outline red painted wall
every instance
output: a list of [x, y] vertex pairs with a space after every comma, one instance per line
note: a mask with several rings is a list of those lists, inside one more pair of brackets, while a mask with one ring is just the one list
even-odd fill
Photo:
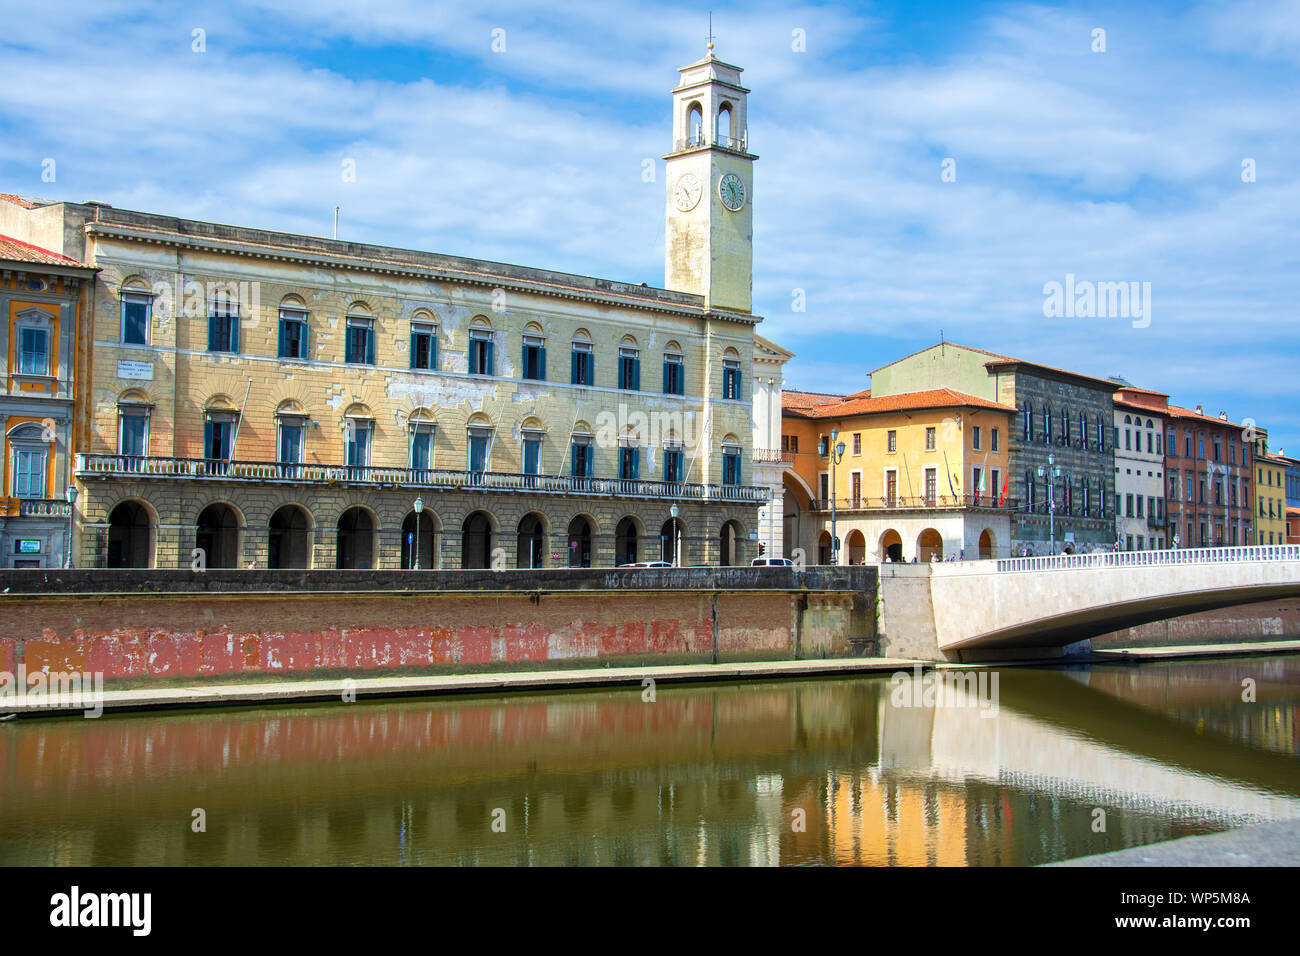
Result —
[[[461, 671], [495, 665], [593, 664], [600, 661], [645, 662], [711, 658], [713, 650], [711, 599], [707, 592], [667, 591], [651, 593], [587, 592], [548, 593], [533, 601], [527, 594], [324, 594], [148, 595], [0, 598], [0, 670], [13, 671], [21, 655], [28, 669], [103, 672], [105, 679], [216, 677], [255, 674], [309, 675], [319, 670], [375, 674], [409, 668]], [[718, 595], [719, 657], [727, 660], [793, 657], [793, 597], [784, 591]], [[846, 634], [851, 602], [843, 602], [844, 627], [836, 628], [817, 622], [814, 647], [804, 646], [804, 654], [820, 654], [835, 631]]]

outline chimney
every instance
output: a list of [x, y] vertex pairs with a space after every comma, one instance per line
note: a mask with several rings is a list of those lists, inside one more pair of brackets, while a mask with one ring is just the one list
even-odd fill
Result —
[[1195, 411], [1197, 415], [1203, 415], [1203, 406], [1199, 404], [1195, 407]]
[[1221, 411], [1218, 416], [1221, 421], [1228, 422], [1228, 417], [1226, 411]]

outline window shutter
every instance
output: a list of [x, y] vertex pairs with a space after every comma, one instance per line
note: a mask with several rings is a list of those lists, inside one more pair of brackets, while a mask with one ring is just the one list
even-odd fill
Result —
[[375, 364], [375, 342], [376, 336], [373, 327], [364, 331], [366, 349], [365, 360], [367, 364]]
[[413, 331], [410, 336], [410, 368], [417, 368], [418, 342], [418, 335]]
[[214, 315], [209, 315], [208, 342], [208, 351], [215, 351], [217, 347], [216, 332], [216, 319]]
[[211, 421], [205, 421], [204, 426], [204, 457], [212, 458], [217, 456], [213, 453], [214, 447], [214, 423]]
[[640, 448], [633, 448], [631, 456], [631, 473], [630, 477], [633, 479], [639, 479]]
[[528, 345], [526, 339], [521, 346], [521, 355], [520, 378], [528, 378]]
[[742, 396], [742, 375], [741, 370], [733, 370], [733, 392], [732, 399], [740, 400]]
[[632, 372], [633, 380], [630, 389], [640, 391], [640, 381], [639, 377], [640, 363], [639, 357], [632, 360]]
[[539, 348], [539, 378], [544, 381], [547, 378], [546, 371], [546, 349], [544, 346]]
[[579, 384], [579, 373], [580, 353], [576, 350], [571, 351], [571, 384]]
[[627, 362], [621, 355], [618, 361], [618, 389], [626, 389], [626, 377]]
[[665, 360], [663, 367], [663, 381], [662, 392], [666, 394], [673, 393], [672, 383], [670, 380], [670, 364]]
[[279, 328], [277, 354], [282, 357], [287, 356], [287, 322], [281, 318]]
[[230, 325], [230, 351], [237, 353], [240, 351], [239, 337], [240, 333], [240, 318], [238, 314], [229, 316], [228, 320]]
[[494, 342], [490, 341], [485, 342], [484, 356], [485, 368], [480, 371], [484, 374], [490, 375], [494, 374], [495, 365], [494, 360]]
[[435, 370], [438, 368], [438, 341], [436, 328], [429, 336], [429, 370]]

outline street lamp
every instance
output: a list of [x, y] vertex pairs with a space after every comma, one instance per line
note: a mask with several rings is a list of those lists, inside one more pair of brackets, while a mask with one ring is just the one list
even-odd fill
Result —
[[672, 528], [674, 549], [673, 562], [673, 567], [680, 567], [680, 529], [677, 521], [679, 513], [678, 505], [674, 504], [670, 507], [670, 513], [672, 521]]
[[1054, 480], [1062, 475], [1062, 469], [1055, 466], [1054, 455], [1048, 454], [1048, 468], [1038, 467], [1036, 472], [1040, 478], [1047, 477], [1049, 516], [1049, 554], [1055, 555], [1054, 526]]
[[837, 528], [836, 513], [836, 472], [835, 468], [841, 461], [845, 453], [846, 447], [843, 442], [837, 442], [839, 433], [837, 428], [832, 428], [830, 438], [833, 447], [828, 448], [826, 442], [819, 442], [819, 452], [821, 457], [829, 457], [831, 464], [831, 493], [832, 541], [831, 545], [832, 559], [832, 564], [838, 565], [839, 541], [836, 532]]
[[69, 516], [69, 525], [66, 550], [65, 568], [74, 569], [73, 554], [73, 542], [75, 515], [75, 504], [78, 494], [77, 488], [70, 483], [65, 490], [65, 497], [70, 507]]
[[421, 520], [421, 515], [424, 504], [422, 498], [417, 496], [413, 503], [414, 511], [416, 515], [416, 526], [413, 543], [414, 549], [414, 570], [419, 570], [419, 552], [420, 544], [419, 539]]

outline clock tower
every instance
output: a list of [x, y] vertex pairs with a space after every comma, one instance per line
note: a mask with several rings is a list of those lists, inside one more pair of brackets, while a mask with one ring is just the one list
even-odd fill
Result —
[[667, 202], [665, 288], [704, 296], [708, 308], [752, 312], [752, 217], [753, 163], [758, 157], [748, 151], [746, 89], [739, 83], [742, 69], [715, 58], [710, 41], [707, 57], [680, 70], [680, 83], [673, 91], [674, 139], [672, 152], [666, 154]]

